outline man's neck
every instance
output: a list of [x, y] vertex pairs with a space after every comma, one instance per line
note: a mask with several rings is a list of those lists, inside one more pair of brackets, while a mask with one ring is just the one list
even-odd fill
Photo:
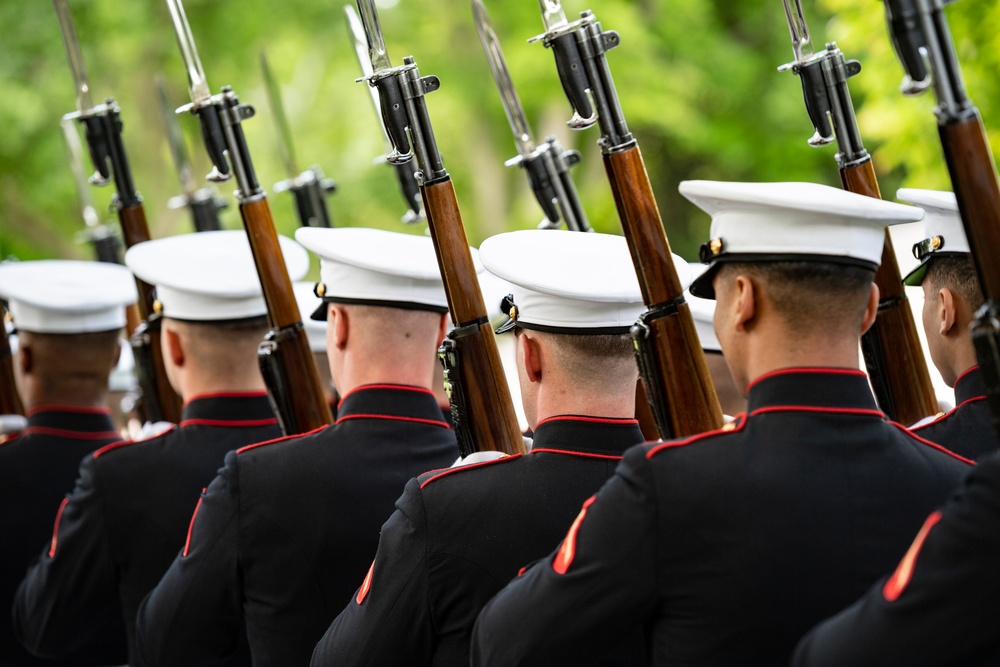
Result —
[[747, 381], [751, 382], [757, 378], [774, 371], [785, 368], [835, 368], [860, 369], [860, 360], [858, 354], [859, 341], [856, 337], [845, 340], [813, 339], [797, 339], [793, 341], [774, 340], [770, 345], [761, 345], [749, 355]]
[[588, 394], [570, 387], [549, 388], [543, 387], [539, 389], [536, 407], [537, 422], [559, 415], [575, 415], [626, 419], [635, 417], [635, 391], [634, 387], [627, 391]]

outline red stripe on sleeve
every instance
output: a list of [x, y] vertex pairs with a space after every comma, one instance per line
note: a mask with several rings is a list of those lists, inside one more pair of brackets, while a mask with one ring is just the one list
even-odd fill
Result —
[[929, 516], [907, 552], [892, 575], [883, 587], [883, 596], [889, 603], [897, 600], [911, 581], [917, 558], [930, 531], [940, 520], [942, 515], [940, 511], [936, 511]]
[[596, 501], [596, 494], [585, 501], [580, 512], [574, 521], [569, 530], [553, 561], [552, 568], [558, 574], [563, 575], [567, 572], [575, 557], [576, 541], [578, 531], [587, 513], [588, 508]]
[[183, 551], [182, 552], [182, 557], [188, 557], [194, 524], [204, 498], [204, 494], [207, 492], [207, 488], [203, 488], [202, 494], [199, 498], [191, 518]]
[[370, 591], [372, 582], [372, 581], [375, 562], [374, 559], [357, 594], [356, 599], [357, 604], [362, 604]]
[[48, 555], [52, 559], [56, 552], [58, 540], [58, 530], [62, 515], [65, 508], [69, 501], [69, 497], [65, 497], [62, 501], [57, 511], [54, 524], [52, 538]]

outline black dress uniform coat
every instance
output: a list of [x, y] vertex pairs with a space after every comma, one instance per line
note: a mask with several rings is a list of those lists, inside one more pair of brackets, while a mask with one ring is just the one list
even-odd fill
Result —
[[[312, 665], [468, 665], [471, 629], [482, 606], [516, 574], [520, 567], [547, 554], [563, 534], [583, 501], [609, 479], [626, 448], [644, 441], [636, 420], [562, 416], [544, 420], [537, 426], [531, 453], [429, 473], [409, 482], [395, 512], [382, 529], [377, 556], [359, 591], [329, 628], [313, 655]], [[643, 654], [641, 639], [633, 646], [639, 655]]]
[[954, 387], [956, 406], [953, 410], [928, 423], [913, 427], [914, 434], [941, 445], [960, 455], [977, 461], [1000, 450], [995, 432], [992, 427], [990, 413], [986, 401], [985, 389], [981, 371], [977, 365], [966, 371], [958, 378]]
[[161, 581], [144, 602], [138, 617], [138, 641], [143, 664], [193, 667], [212, 663], [229, 653], [244, 620], [255, 667], [306, 665], [318, 640], [362, 580], [378, 545], [379, 531], [408, 480], [428, 470], [450, 465], [459, 456], [456, 441], [430, 391], [396, 385], [366, 385], [346, 395], [340, 404], [336, 423], [305, 435], [247, 447], [227, 456], [224, 468], [205, 493], [193, 518], [189, 541]]
[[943, 509], [931, 514], [892, 576], [879, 581], [859, 602], [817, 627], [800, 643], [793, 663], [798, 666], [843, 665], [858, 667], [1000, 665], [1000, 569], [1000, 457], [994, 455], [984, 460], [967, 478], [965, 483]]
[[34, 652], [55, 657], [89, 640], [111, 619], [123, 619], [127, 630], [130, 663], [134, 663], [134, 618], [142, 598], [154, 587], [183, 545], [190, 518], [201, 490], [210, 482], [230, 449], [280, 434], [266, 394], [218, 394], [196, 398], [185, 405], [180, 425], [152, 439], [112, 444], [94, 452], [82, 462], [75, 490], [58, 510], [53, 537], [18, 589], [14, 610], [15, 630], [20, 640]]
[[[4, 537], [0, 557], [0, 665], [7, 667], [51, 665], [56, 663], [31, 656], [14, 638], [11, 610], [15, 592], [33, 558], [52, 535], [52, 520], [67, 492], [71, 490], [82, 458], [100, 447], [121, 439], [110, 418], [108, 408], [88, 408], [76, 406], [40, 405], [29, 411], [27, 427], [15, 438], [0, 445], [0, 493], [4, 508], [0, 517], [0, 532]], [[120, 664], [126, 661], [124, 627], [119, 618], [113, 620], [96, 635], [91, 645], [68, 655], [60, 664], [85, 665], [103, 665]]]
[[887, 423], [875, 404], [863, 373], [844, 369], [787, 369], [764, 375], [750, 386], [748, 412], [719, 432], [630, 449], [612, 479], [592, 498], [587, 500], [557, 551], [506, 587], [483, 610], [474, 629], [472, 664], [585, 664], [590, 655], [638, 625], [647, 625], [656, 665], [786, 665], [798, 639], [816, 622], [853, 601], [899, 560], [929, 511], [946, 499], [968, 471], [969, 463], [930, 443], [921, 442], [900, 425]]

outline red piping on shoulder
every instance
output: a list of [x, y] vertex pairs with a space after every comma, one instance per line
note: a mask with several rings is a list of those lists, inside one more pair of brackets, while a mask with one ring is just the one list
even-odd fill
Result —
[[441, 472], [427, 479], [421, 483], [420, 488], [423, 489], [432, 482], [449, 475], [485, 466], [488, 466], [515, 460], [521, 457], [521, 454], [514, 454], [492, 460], [445, 469]]
[[956, 385], [966, 376], [975, 371], [979, 369], [979, 365], [977, 364], [967, 369], [957, 376], [955, 383]]
[[408, 391], [427, 394], [431, 396], [435, 396], [433, 392], [426, 388], [409, 385], [404, 385], [384, 383], [359, 385], [341, 396], [338, 408], [347, 397], [359, 391], [370, 389], [384, 389], [391, 390]]
[[161, 437], [177, 429], [177, 426], [172, 424], [168, 428], [161, 432], [147, 438], [139, 440], [126, 440], [106, 445], [95, 451], [92, 456], [96, 459], [105, 454], [113, 450], [126, 446], [151, 441]]
[[185, 544], [182, 553], [182, 557], [188, 557], [190, 546], [195, 521], [203, 502], [205, 493], [207, 492], [207, 487], [202, 489], [202, 491], [195, 508], [190, 521]]
[[115, 431], [88, 432], [38, 426], [27, 426], [21, 433], [25, 435], [37, 434], [48, 435], [73, 439], [86, 440], [97, 440], [120, 439], [121, 434]]
[[195, 395], [184, 402], [185, 406], [199, 399], [224, 398], [251, 398], [266, 397], [267, 393], [263, 391], [237, 392], [217, 392]]
[[447, 429], [451, 429], [448, 423], [440, 420], [436, 420], [412, 417], [397, 416], [380, 414], [349, 414], [338, 418], [334, 423], [338, 425], [345, 421], [356, 419], [374, 419], [398, 421], [417, 423], [441, 427]]
[[622, 456], [620, 455], [610, 455], [582, 452], [557, 449], [541, 448], [533, 449], [527, 454], [548, 453], [588, 458], [604, 459], [609, 460], [621, 460]]
[[245, 446], [236, 450], [237, 456], [251, 450], [262, 447], [314, 434], [328, 427], [328, 425], [324, 425], [305, 433], [297, 434], [288, 436], [284, 436], [261, 442]]
[[924, 445], [929, 446], [950, 456], [964, 463], [975, 466], [975, 462], [960, 455], [938, 444], [924, 438], [918, 435], [901, 424], [889, 421], [889, 423]]
[[59, 404], [39, 404], [25, 411], [25, 416], [29, 417], [40, 412], [49, 412], [54, 411], [81, 414], [110, 415], [109, 408], [102, 406], [79, 406]]
[[199, 425], [204, 426], [235, 427], [257, 427], [277, 424], [277, 418], [265, 418], [267, 419], [249, 420], [233, 420], [211, 419], [191, 419], [180, 422], [179, 426], [183, 427]]
[[735, 416], [733, 421], [721, 428], [692, 436], [683, 440], [667, 441], [650, 448], [646, 455], [646, 459], [650, 459], [658, 453], [666, 449], [686, 446], [714, 436], [733, 434], [742, 431], [748, 421], [747, 417], [744, 413], [740, 413]]
[[48, 553], [49, 558], [53, 558], [56, 552], [58, 540], [58, 531], [60, 522], [65, 508], [69, 501], [69, 497], [65, 497], [62, 501], [57, 511], [54, 524], [51, 544]]
[[599, 417], [566, 415], [559, 415], [546, 418], [538, 422], [536, 427], [549, 422], [558, 421], [576, 421], [594, 423], [600, 423], [618, 425], [638, 425], [639, 422], [633, 418], [617, 418]]
[[962, 407], [972, 403], [981, 401], [986, 399], [985, 395], [969, 398], [939, 417], [925, 424], [907, 429], [913, 432], [926, 428], [930, 426], [939, 424], [943, 421], [954, 415]]
[[893, 602], [897, 600], [911, 581], [917, 558], [930, 531], [941, 519], [942, 517], [941, 511], [934, 511], [926, 520], [918, 534], [894, 572], [883, 587], [882, 593], [886, 601]]
[[769, 378], [783, 375], [808, 373], [813, 374], [848, 375], [866, 377], [862, 371], [855, 369], [820, 367], [790, 367], [775, 370], [764, 374], [756, 378], [748, 384], [747, 389], [748, 390], [763, 380]]

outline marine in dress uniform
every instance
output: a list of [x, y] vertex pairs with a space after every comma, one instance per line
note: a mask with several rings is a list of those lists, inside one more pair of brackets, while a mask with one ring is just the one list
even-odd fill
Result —
[[[627, 245], [622, 237], [553, 230], [530, 230], [497, 235], [482, 243], [480, 257], [488, 270], [513, 285], [506, 307], [512, 317], [499, 331], [517, 328], [518, 366], [525, 411], [535, 432], [531, 453], [429, 473], [409, 482], [390, 520], [383, 526], [377, 555], [361, 587], [327, 631], [313, 654], [312, 665], [468, 665], [471, 630], [480, 609], [524, 564], [544, 556], [558, 540], [584, 500], [609, 478], [625, 450], [644, 441], [637, 422], [632, 418], [638, 374], [628, 330], [645, 309]], [[641, 636], [613, 656], [631, 664], [642, 663], [645, 652]], [[675, 258], [682, 277], [689, 271], [685, 262]]]
[[343, 392], [335, 423], [305, 435], [247, 446], [226, 456], [225, 466], [200, 500], [185, 548], [140, 608], [138, 637], [142, 662], [151, 665], [208, 665], [229, 654], [244, 622], [255, 667], [305, 665], [326, 628], [348, 601], [367, 570], [378, 543], [379, 531], [408, 480], [428, 470], [449, 466], [459, 456], [456, 442], [430, 389], [436, 362], [432, 354], [445, 334], [447, 303], [431, 239], [371, 229], [302, 228], [295, 237], [321, 258], [321, 282], [316, 291], [326, 301], [318, 315], [328, 317], [328, 351], [334, 383]]
[[[56, 513], [50, 541], [18, 589], [14, 610], [15, 630], [20, 640], [35, 654], [55, 656], [85, 642], [113, 618], [125, 623], [129, 663], [135, 665], [134, 620], [141, 599], [153, 588], [183, 545], [191, 514], [204, 487], [212, 480], [228, 451], [280, 434], [256, 361], [256, 346], [266, 331], [266, 309], [246, 235], [234, 230], [169, 237], [136, 245], [126, 253], [126, 263], [137, 277], [155, 286], [162, 311], [162, 340], [168, 377], [185, 402], [180, 423], [155, 438], [106, 445], [82, 461], [75, 489]], [[281, 239], [290, 272], [301, 276], [309, 265], [306, 251], [289, 239]]]
[[945, 382], [955, 390], [955, 408], [933, 420], [921, 422], [911, 427], [919, 436], [940, 444], [963, 456], [977, 460], [1000, 449], [986, 402], [985, 389], [969, 329], [975, 313], [984, 302], [954, 193], [916, 189], [899, 189], [897, 198], [912, 203], [927, 211], [924, 222], [925, 239], [914, 246], [914, 254], [921, 263], [903, 279], [905, 285], [922, 287], [924, 294], [922, 321], [931, 358]]
[[578, 664], [635, 628], [647, 627], [656, 665], [786, 664], [799, 637], [811, 624], [855, 598], [898, 561], [928, 512], [941, 503], [969, 469], [969, 463], [889, 422], [877, 408], [864, 374], [858, 370], [858, 339], [877, 311], [877, 291], [871, 283], [880, 258], [886, 221], [921, 218], [921, 211], [813, 184], [752, 184], [693, 181], [680, 184], [682, 193], [713, 216], [712, 240], [703, 247], [703, 259], [714, 262], [691, 286], [692, 294], [717, 299], [715, 328], [737, 383], [748, 385], [748, 410], [722, 429], [686, 439], [644, 445], [628, 451], [612, 479], [584, 504], [557, 550], [506, 587], [483, 610], [473, 631], [472, 664]]
[[[10, 667], [51, 665], [55, 663], [31, 656], [14, 638], [11, 613], [15, 590], [40, 547], [51, 537], [52, 519], [67, 491], [72, 488], [81, 459], [98, 448], [120, 439], [105, 404], [109, 375], [117, 357], [120, 332], [125, 323], [125, 307], [136, 301], [135, 282], [127, 269], [117, 265], [92, 262], [58, 260], [0, 264], [0, 298], [7, 299], [21, 337], [16, 363], [28, 419], [18, 436], [0, 445], [0, 485], [5, 509], [0, 518], [0, 532], [5, 536], [0, 563], [0, 664]], [[67, 654], [61, 665], [107, 665], [125, 662], [123, 624], [110, 619], [87, 645]]]
[[1000, 664], [1000, 635], [995, 624], [1000, 612], [1000, 577], [996, 565], [1000, 550], [1000, 455], [992, 454], [979, 463], [953, 497], [941, 510], [931, 513], [892, 575], [881, 578], [857, 603], [817, 626], [799, 643], [793, 662], [796, 667], [847, 666], [908, 667]]

